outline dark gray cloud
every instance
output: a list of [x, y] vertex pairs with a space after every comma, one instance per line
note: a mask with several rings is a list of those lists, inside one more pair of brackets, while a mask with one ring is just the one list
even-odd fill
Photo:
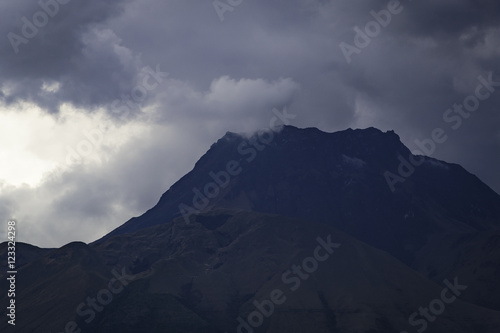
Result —
[[[498, 173], [500, 140], [499, 88], [454, 130], [443, 118], [445, 111], [475, 92], [479, 77], [485, 78], [493, 71], [495, 80], [500, 81], [500, 3], [486, 0], [417, 0], [400, 2], [401, 10], [362, 48], [347, 61], [339, 45], [343, 42], [354, 45], [355, 26], [364, 29], [366, 24], [375, 19], [370, 12], [386, 10], [390, 2], [381, 0], [353, 1], [302, 0], [259, 2], [244, 0], [231, 11], [224, 12], [222, 22], [210, 1], [194, 2], [178, 0], [83, 1], [71, 0], [26, 44], [19, 45], [19, 53], [14, 53], [7, 36], [0, 41], [1, 100], [8, 105], [25, 99], [45, 108], [47, 112], [57, 113], [61, 103], [69, 103], [91, 113], [101, 106], [114, 116], [112, 104], [118, 100], [124, 110], [123, 95], [128, 95], [142, 82], [141, 69], [148, 67], [168, 73], [138, 106], [143, 112], [140, 117], [127, 117], [125, 122], [146, 124], [152, 128], [146, 138], [126, 144], [128, 154], [122, 148], [113, 152], [110, 163], [85, 169], [77, 167], [66, 172], [59, 182], [48, 181], [37, 190], [49, 193], [68, 191], [65, 197], [53, 196], [43, 214], [47, 222], [59, 214], [74, 224], [79, 220], [102, 225], [102, 232], [122, 223], [125, 216], [113, 217], [117, 207], [130, 207], [126, 214], [139, 214], [153, 205], [170, 184], [192, 168], [194, 162], [210, 145], [227, 131], [247, 131], [267, 126], [274, 107], [284, 107], [297, 116], [293, 124], [297, 126], [314, 126], [327, 131], [373, 126], [386, 130], [394, 129], [411, 149], [417, 148], [414, 141], [428, 139], [435, 128], [443, 128], [448, 136], [448, 141], [437, 145], [433, 156], [463, 165], [498, 192], [500, 188]], [[27, 1], [0, 3], [0, 11], [5, 18], [0, 24], [0, 34], [5, 36], [11, 31], [19, 33], [22, 26], [21, 17], [33, 15], [40, 8], [36, 3]], [[33, 189], [4, 189], [11, 203], [2, 206], [3, 215], [13, 214], [15, 203], [34, 194]], [[97, 234], [89, 228], [82, 237], [90, 241]], [[50, 91], [46, 86], [59, 83], [59, 90]]]
[[[130, 86], [137, 70], [134, 62], [126, 53], [118, 50], [119, 38], [108, 32], [102, 25], [110, 18], [120, 14], [123, 10], [123, 6], [130, 1], [122, 0], [117, 1], [42, 0], [38, 1], [6, 1], [1, 4], [2, 20], [0, 27], [0, 55], [1, 87], [9, 87], [9, 94], [4, 96], [4, 103], [13, 103], [22, 100], [33, 101], [55, 112], [61, 103], [70, 102], [81, 106], [92, 107], [97, 104], [107, 102], [110, 94], [117, 94], [123, 86]], [[60, 92], [49, 94], [42, 90], [44, 83], [60, 82]]]

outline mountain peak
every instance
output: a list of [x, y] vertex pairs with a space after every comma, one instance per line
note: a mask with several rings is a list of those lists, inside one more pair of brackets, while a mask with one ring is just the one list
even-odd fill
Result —
[[[335, 132], [325, 132], [315, 127], [311, 127], [301, 128], [291, 125], [283, 125], [273, 132], [276, 134], [300, 135], [302, 136], [306, 135], [319, 134], [335, 134], [333, 133], [348, 135], [373, 136], [377, 135], [393, 137], [399, 139], [401, 138], [396, 134], [394, 130], [389, 130], [385, 132], [379, 129], [374, 127], [360, 128], [352, 129], [354, 128], [347, 128], [347, 129]], [[231, 141], [247, 137], [253, 137], [264, 130], [259, 130], [249, 133], [239, 133], [227, 131], [224, 136], [217, 141], [224, 140]]]
[[[420, 248], [430, 232], [441, 228], [474, 229], [481, 230], [500, 222], [500, 197], [474, 176], [459, 167], [439, 161], [440, 168], [432, 167], [433, 163], [424, 163], [419, 166], [412, 165], [407, 161], [414, 157], [393, 130], [385, 132], [373, 127], [328, 133], [315, 128], [299, 128], [292, 126], [284, 126], [278, 131], [259, 131], [250, 136], [228, 132], [212, 146], [195, 165], [194, 169], [179, 180], [163, 195], [157, 205], [141, 216], [132, 219], [106, 236], [132, 232], [156, 225], [169, 222], [178, 217], [183, 217], [188, 225], [192, 215], [215, 209], [239, 209], [309, 219], [328, 224], [347, 232], [368, 243], [392, 253], [401, 260], [410, 260], [410, 249]], [[405, 239], [404, 235], [410, 232], [421, 236], [410, 237], [411, 243], [394, 244], [389, 238]], [[388, 171], [398, 178], [396, 186], [390, 186], [387, 179]], [[443, 217], [439, 224], [435, 224], [433, 216], [438, 211]], [[437, 161], [423, 156], [424, 162]]]

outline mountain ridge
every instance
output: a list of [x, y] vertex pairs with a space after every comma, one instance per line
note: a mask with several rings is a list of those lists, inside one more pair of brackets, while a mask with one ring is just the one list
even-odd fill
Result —
[[[185, 219], [190, 215], [182, 212], [182, 207], [188, 207], [188, 213], [205, 211], [215, 208], [245, 209], [311, 219], [332, 225], [374, 246], [387, 250], [408, 263], [412, 256], [401, 245], [394, 248], [384, 247], [385, 238], [373, 239], [377, 231], [364, 231], [367, 221], [376, 220], [374, 228], [387, 228], [388, 223], [395, 232], [393, 238], [410, 233], [411, 229], [428, 228], [430, 232], [452, 226], [457, 229], [484, 230], [500, 226], [500, 197], [484, 183], [457, 164], [451, 164], [427, 157], [421, 157], [424, 162], [404, 183], [398, 184], [396, 192], [391, 192], [383, 173], [389, 171], [396, 172], [400, 163], [399, 156], [414, 156], [393, 131], [383, 132], [372, 127], [365, 129], [348, 129], [340, 132], [326, 133], [314, 128], [302, 129], [285, 125], [278, 133], [269, 132], [264, 145], [259, 139], [259, 132], [249, 136], [229, 132], [211, 146], [190, 171], [166, 191], [155, 206], [141, 216], [133, 218], [102, 238], [133, 231], [146, 227], [167, 222], [184, 214]], [[212, 198], [205, 197], [202, 189], [215, 181], [213, 175], [225, 172], [230, 161], [237, 163], [242, 172], [231, 178], [227, 187], [218, 186], [216, 195]], [[204, 209], [197, 209], [195, 199], [206, 203]], [[411, 241], [419, 248], [426, 237], [422, 233], [421, 240]], [[433, 214], [445, 215], [441, 222], [434, 221]], [[399, 226], [409, 220], [414, 221], [403, 229]], [[416, 216], [418, 209], [423, 216]], [[353, 208], [357, 204], [362, 210]]]

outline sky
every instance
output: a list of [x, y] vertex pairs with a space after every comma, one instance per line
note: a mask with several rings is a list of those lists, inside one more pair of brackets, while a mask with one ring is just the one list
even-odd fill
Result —
[[17, 240], [43, 247], [58, 247], [75, 240], [91, 242], [155, 205], [162, 194], [177, 180], [192, 169], [197, 160], [226, 132], [249, 132], [267, 127], [277, 109], [296, 115], [290, 124], [299, 127], [314, 127], [330, 132], [353, 128], [376, 127], [384, 131], [394, 130], [410, 149], [424, 151], [420, 146], [426, 142], [429, 156], [461, 165], [500, 194], [500, 137], [500, 2], [491, 0], [408, 0], [404, 1], [302, 0], [251, 1], [247, 0], [196, 1], [176, 0], [5, 0], [0, 3], [0, 219], [5, 222], [0, 234], [5, 239], [8, 219], [17, 220]]

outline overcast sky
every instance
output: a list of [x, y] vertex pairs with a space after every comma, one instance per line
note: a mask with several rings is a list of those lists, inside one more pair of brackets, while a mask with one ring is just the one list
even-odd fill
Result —
[[[173, 0], [59, 0], [23, 1], [5, 0], [0, 3], [0, 191], [0, 220], [17, 219], [18, 240], [46, 247], [60, 246], [74, 240], [93, 241], [126, 221], [152, 207], [172, 184], [191, 169], [202, 154], [227, 131], [246, 132], [269, 126], [275, 108], [297, 115], [290, 124], [300, 127], [315, 127], [328, 132], [353, 128], [375, 127], [396, 132], [410, 149], [416, 149], [415, 140], [428, 139], [435, 128], [443, 128], [448, 138], [437, 145], [433, 157], [462, 165], [499, 193], [500, 139], [500, 85], [485, 81], [500, 82], [500, 2], [493, 0], [421, 0], [394, 2], [371, 0], [286, 0], [258, 1], [243, 0], [199, 1]], [[452, 107], [465, 102], [472, 111], [454, 111]], [[6, 222], [0, 234], [5, 239]]]

